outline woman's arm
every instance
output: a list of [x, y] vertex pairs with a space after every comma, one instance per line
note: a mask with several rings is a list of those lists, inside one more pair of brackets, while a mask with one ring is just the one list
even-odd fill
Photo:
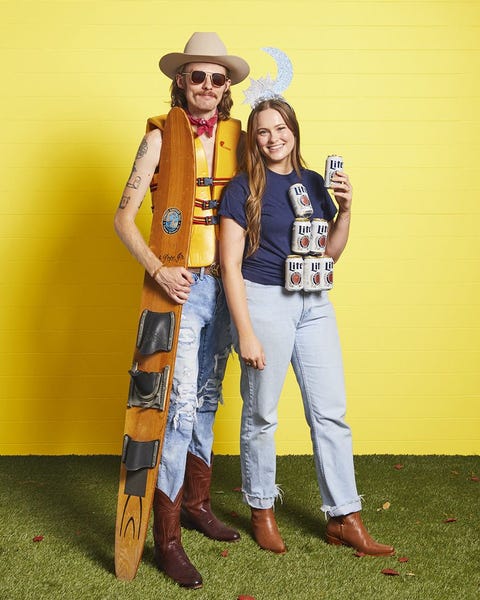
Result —
[[348, 241], [351, 217], [352, 189], [347, 173], [338, 171], [332, 179], [333, 184], [332, 189], [338, 205], [338, 213], [334, 221], [329, 222], [329, 231], [326, 251], [326, 255], [330, 256], [337, 263]]
[[250, 318], [246, 297], [244, 281], [241, 270], [245, 246], [246, 234], [245, 230], [231, 218], [221, 216], [220, 229], [220, 258], [223, 284], [231, 316], [239, 336], [239, 349], [240, 357], [249, 365], [262, 370], [266, 364], [265, 357], [262, 346], [255, 334]]

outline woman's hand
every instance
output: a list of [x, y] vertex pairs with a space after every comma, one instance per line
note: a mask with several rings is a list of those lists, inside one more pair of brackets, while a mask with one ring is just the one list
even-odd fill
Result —
[[332, 183], [331, 187], [336, 200], [338, 204], [340, 213], [350, 212], [351, 208], [353, 191], [348, 175], [342, 171], [336, 171], [335, 175], [332, 178]]
[[352, 189], [348, 175], [342, 171], [336, 171], [333, 177], [331, 186], [335, 199], [338, 204], [338, 212], [335, 220], [329, 221], [329, 230], [327, 242], [326, 253], [329, 256], [337, 263], [348, 241], [351, 217]]
[[256, 336], [253, 334], [246, 336], [239, 336], [239, 352], [241, 359], [243, 359], [246, 365], [256, 369], [263, 370], [266, 365], [266, 360], [262, 345]]

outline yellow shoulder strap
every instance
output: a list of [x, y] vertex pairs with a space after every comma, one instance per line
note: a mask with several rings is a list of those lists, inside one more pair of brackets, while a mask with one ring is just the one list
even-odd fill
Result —
[[166, 120], [168, 115], [161, 115], [159, 116], [151, 117], [147, 120], [146, 131], [147, 133], [155, 129], [160, 129], [162, 132], [164, 128]]
[[[237, 158], [237, 149], [241, 133], [241, 122], [236, 119], [229, 119], [225, 121], [218, 121], [215, 148], [213, 177], [221, 179], [229, 179], [236, 175], [238, 169]], [[224, 186], [215, 186], [214, 198], [218, 198]]]

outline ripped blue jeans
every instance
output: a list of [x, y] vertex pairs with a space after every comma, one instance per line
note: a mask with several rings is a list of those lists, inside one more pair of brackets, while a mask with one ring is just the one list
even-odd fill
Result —
[[213, 438], [213, 425], [218, 405], [222, 398], [222, 383], [231, 346], [231, 335], [230, 318], [221, 280], [208, 275], [193, 274], [195, 281], [191, 288], [189, 299], [183, 306], [170, 401], [163, 448], [158, 476], [157, 487], [174, 501], [184, 481], [187, 452], [192, 452], [210, 466]]

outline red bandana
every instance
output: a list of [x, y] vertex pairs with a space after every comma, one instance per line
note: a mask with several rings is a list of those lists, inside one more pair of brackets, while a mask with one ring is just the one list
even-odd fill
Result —
[[197, 135], [200, 136], [204, 133], [206, 133], [208, 137], [212, 137], [214, 127], [217, 122], [218, 118], [218, 112], [211, 118], [207, 120], [200, 118], [196, 118], [191, 115], [188, 112], [186, 113], [191, 124], [197, 126]]

